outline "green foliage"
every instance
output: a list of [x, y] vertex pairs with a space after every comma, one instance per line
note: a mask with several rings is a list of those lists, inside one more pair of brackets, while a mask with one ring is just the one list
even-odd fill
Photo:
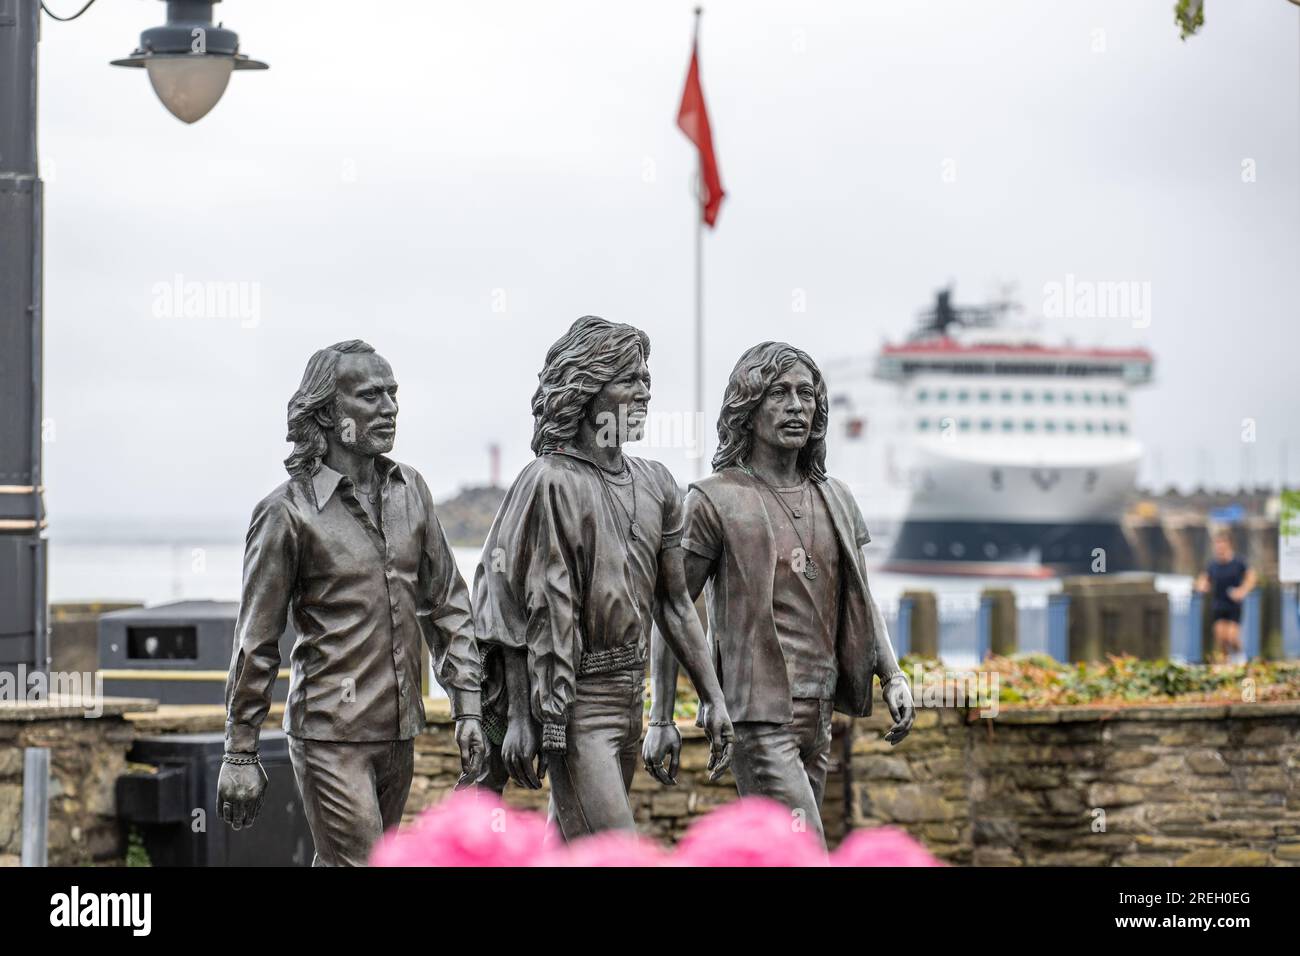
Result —
[[[1098, 662], [1061, 663], [1043, 653], [987, 658], [978, 670], [997, 674], [999, 703], [1035, 707], [1217, 701], [1223, 702], [1300, 700], [1300, 661], [1273, 662], [1253, 661], [1247, 664], [1190, 664], [1167, 660], [1142, 660], [1132, 657], [1114, 657]], [[900, 666], [912, 683], [919, 672], [927, 682], [958, 679], [958, 675], [970, 673], [970, 669], [948, 668], [938, 659], [909, 654], [900, 659]], [[687, 677], [679, 676], [674, 717], [691, 721], [697, 714], [698, 698]], [[1249, 686], [1254, 698], [1244, 693]]]
[[128, 867], [151, 867], [152, 863], [138, 829], [132, 824], [128, 836], [128, 845], [125, 864]]
[[1281, 535], [1287, 537], [1300, 535], [1300, 490], [1282, 490], [1280, 497], [1280, 509], [1279, 522]]
[[[1101, 662], [1063, 664], [1041, 654], [988, 658], [980, 670], [997, 673], [999, 702], [1034, 706], [1211, 701], [1238, 702], [1249, 699], [1260, 701], [1300, 699], [1300, 661], [1276, 662], [1253, 661], [1247, 664], [1189, 664], [1166, 660], [1142, 660], [1132, 657], [1113, 657]], [[901, 664], [910, 678], [918, 664], [929, 680], [936, 680], [948, 671], [939, 661], [908, 656]], [[1250, 687], [1254, 697], [1247, 697], [1245, 688]]]
[[1180, 39], [1184, 41], [1190, 36], [1196, 34], [1204, 22], [1203, 0], [1177, 0], [1174, 10], [1176, 22], [1180, 29]]

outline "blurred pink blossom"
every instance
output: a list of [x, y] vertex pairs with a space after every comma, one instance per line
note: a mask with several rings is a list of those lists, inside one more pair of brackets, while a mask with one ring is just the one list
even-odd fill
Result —
[[672, 856], [672, 865], [679, 866], [773, 867], [778, 866], [827, 866], [827, 856], [814, 835], [797, 827], [798, 818], [791, 809], [773, 800], [759, 797], [748, 797], [715, 809], [691, 824], [679, 842]]
[[849, 834], [831, 856], [831, 865], [839, 867], [933, 867], [946, 865], [935, 857], [917, 840], [902, 830], [892, 827], [877, 827], [857, 830]]
[[567, 846], [562, 843], [539, 862], [544, 866], [585, 867], [653, 867], [669, 865], [671, 861], [669, 855], [654, 841], [626, 831], [612, 831], [579, 839]]
[[377, 844], [370, 856], [373, 866], [531, 866], [542, 856], [547, 827], [545, 818], [539, 814], [506, 808], [491, 791], [471, 788], [454, 792], [438, 804], [423, 811], [412, 825], [389, 831]]
[[375, 847], [370, 863], [376, 866], [547, 866], [580, 867], [718, 866], [739, 867], [812, 866], [943, 866], [917, 841], [902, 831], [888, 826], [852, 832], [829, 859], [814, 837], [797, 826], [799, 817], [781, 803], [752, 796], [720, 807], [693, 822], [671, 853], [651, 840], [628, 832], [612, 831], [565, 844], [553, 832], [548, 843], [548, 824], [541, 814], [507, 808], [489, 791], [471, 789], [455, 792], [437, 805], [424, 810], [411, 825], [388, 832]]

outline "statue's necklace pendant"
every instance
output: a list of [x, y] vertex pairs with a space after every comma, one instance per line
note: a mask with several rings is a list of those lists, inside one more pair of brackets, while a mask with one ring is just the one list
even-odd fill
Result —
[[819, 570], [812, 559], [808, 558], [803, 569], [802, 573], [805, 578], [811, 581], [816, 580], [819, 575]]
[[630, 536], [633, 540], [640, 540], [642, 536], [642, 533], [638, 523], [634, 521], [630, 524], [629, 530]]
[[802, 511], [798, 509], [793, 509], [792, 514], [795, 519], [799, 519], [803, 517]]

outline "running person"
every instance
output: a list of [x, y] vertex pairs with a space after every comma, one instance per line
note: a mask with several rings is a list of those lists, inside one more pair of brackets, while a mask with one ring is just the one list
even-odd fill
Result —
[[1212, 609], [1214, 648], [1214, 659], [1224, 661], [1242, 650], [1240, 627], [1242, 604], [1256, 583], [1255, 573], [1234, 552], [1230, 533], [1225, 529], [1220, 529], [1214, 534], [1213, 543], [1214, 558], [1197, 578], [1196, 589], [1202, 593], [1212, 593]]

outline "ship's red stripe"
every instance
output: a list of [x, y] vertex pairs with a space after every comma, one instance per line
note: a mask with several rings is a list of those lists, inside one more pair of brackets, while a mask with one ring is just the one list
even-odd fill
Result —
[[926, 354], [940, 353], [949, 354], [1024, 355], [1039, 358], [1056, 356], [1086, 358], [1123, 359], [1152, 362], [1152, 354], [1146, 349], [1114, 349], [1098, 348], [1082, 349], [1062, 348], [1031, 344], [1013, 346], [990, 344], [963, 344], [948, 338], [943, 338], [930, 341], [897, 345], [885, 345], [882, 349], [883, 354], [897, 355], [913, 353]]

